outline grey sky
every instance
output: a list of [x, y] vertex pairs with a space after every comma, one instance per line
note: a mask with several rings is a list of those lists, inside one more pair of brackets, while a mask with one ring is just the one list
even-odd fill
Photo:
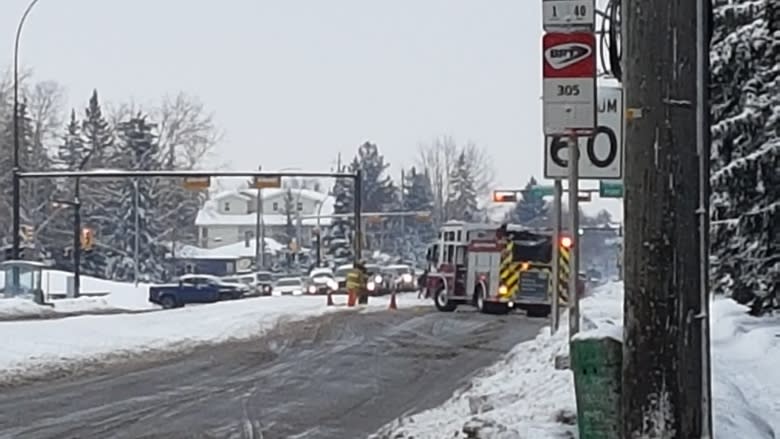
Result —
[[[318, 170], [329, 169], [339, 151], [349, 159], [364, 139], [377, 143], [396, 173], [415, 161], [418, 144], [446, 134], [462, 142], [471, 140], [485, 147], [494, 158], [497, 181], [502, 187], [523, 185], [530, 175], [542, 175], [541, 92], [541, 0], [406, 0], [384, 1], [348, 0], [218, 0], [40, 0], [24, 29], [21, 54], [22, 65], [33, 68], [36, 79], [54, 79], [67, 87], [70, 103], [81, 110], [92, 88], [97, 88], [105, 102], [135, 101], [144, 105], [164, 94], [182, 91], [200, 96], [227, 134], [219, 149], [220, 159], [236, 169], [250, 169], [260, 163], [267, 169], [295, 166]], [[29, 0], [3, 0], [0, 9], [0, 41], [10, 63], [15, 25]]]

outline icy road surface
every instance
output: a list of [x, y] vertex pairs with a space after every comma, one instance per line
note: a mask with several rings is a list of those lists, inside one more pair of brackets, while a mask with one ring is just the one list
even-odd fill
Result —
[[203, 348], [182, 358], [165, 360], [145, 359], [144, 363], [115, 366], [86, 377], [61, 379], [4, 389], [0, 395], [0, 437], [69, 438], [79, 437], [146, 438], [352, 438], [366, 437], [387, 422], [406, 413], [417, 412], [441, 404], [477, 370], [494, 362], [519, 342], [534, 338], [546, 320], [529, 319], [522, 315], [488, 316], [474, 312], [438, 313], [427, 308], [369, 313], [338, 312], [301, 321], [281, 324], [261, 338]]

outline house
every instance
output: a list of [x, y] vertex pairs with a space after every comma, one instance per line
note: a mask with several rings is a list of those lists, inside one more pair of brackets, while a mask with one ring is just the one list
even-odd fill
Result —
[[[255, 240], [246, 243], [242, 242], [207, 249], [186, 245], [179, 247], [175, 258], [177, 275], [187, 273], [210, 274], [220, 276], [224, 276], [251, 269], [254, 264], [255, 254]], [[265, 256], [270, 260], [279, 253], [285, 251], [286, 247], [270, 238], [265, 238]]]
[[[288, 236], [288, 218], [292, 224], [293, 234], [299, 246], [311, 247], [313, 233], [317, 227], [326, 228], [330, 225], [334, 207], [334, 197], [328, 194], [307, 189], [262, 189], [262, 208], [261, 223], [263, 224], [265, 237], [287, 244], [291, 237]], [[198, 229], [199, 246], [209, 249], [242, 242], [248, 245], [250, 241], [254, 241], [257, 222], [257, 189], [240, 189], [221, 193], [214, 196], [204, 204], [203, 208], [198, 213], [195, 223]], [[286, 202], [291, 197], [292, 203]]]

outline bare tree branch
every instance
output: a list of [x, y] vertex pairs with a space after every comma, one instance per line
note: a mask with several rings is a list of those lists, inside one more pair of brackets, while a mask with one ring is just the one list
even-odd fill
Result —
[[212, 113], [207, 113], [202, 102], [195, 97], [180, 93], [172, 97], [165, 96], [161, 104], [152, 114], [153, 118], [158, 122], [160, 148], [164, 156], [164, 162], [169, 168], [188, 169], [194, 169], [206, 156], [222, 138], [222, 134], [216, 127]]
[[469, 171], [474, 179], [476, 192], [481, 196], [489, 193], [494, 181], [494, 172], [490, 156], [485, 149], [479, 147], [473, 141], [461, 146], [450, 136], [442, 136], [429, 143], [420, 145], [417, 164], [421, 171], [427, 173], [430, 180], [434, 197], [435, 222], [440, 223], [450, 217], [450, 212], [447, 212], [447, 200], [450, 189], [450, 177], [454, 170], [457, 158], [461, 153], [465, 154], [466, 160], [470, 167]]

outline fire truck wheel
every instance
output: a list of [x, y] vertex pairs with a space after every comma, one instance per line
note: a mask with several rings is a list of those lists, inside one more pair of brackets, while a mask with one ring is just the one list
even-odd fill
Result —
[[476, 290], [474, 301], [476, 306], [479, 311], [483, 313], [487, 313], [490, 304], [485, 302], [484, 297], [484, 290], [480, 287]]
[[440, 287], [434, 294], [434, 302], [436, 307], [438, 311], [445, 312], [453, 312], [457, 308], [457, 304], [449, 300], [447, 297], [446, 291]]

